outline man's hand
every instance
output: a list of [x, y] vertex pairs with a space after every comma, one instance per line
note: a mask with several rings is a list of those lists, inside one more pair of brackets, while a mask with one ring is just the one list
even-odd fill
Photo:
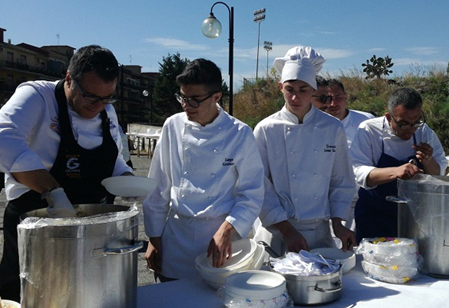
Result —
[[414, 163], [410, 162], [407, 163], [400, 166], [396, 167], [396, 177], [397, 179], [406, 180], [412, 178], [415, 174], [419, 173], [423, 173], [424, 171], [416, 166]]
[[420, 142], [418, 145], [413, 145], [413, 147], [416, 151], [416, 158], [422, 163], [423, 167], [423, 172], [427, 174], [434, 175], [438, 175], [440, 172], [440, 166], [433, 156], [433, 149], [429, 144]]
[[342, 243], [342, 249], [345, 253], [348, 250], [352, 251], [354, 246], [356, 243], [356, 237], [354, 232], [342, 225], [342, 219], [340, 218], [334, 217], [336, 218], [332, 218], [332, 225], [334, 233], [341, 241]]
[[310, 250], [307, 242], [300, 232], [299, 232], [286, 220], [273, 225], [280, 231], [283, 236], [286, 246], [287, 251], [292, 252], [298, 252], [303, 249], [308, 251]]
[[162, 249], [161, 238], [159, 237], [154, 237], [149, 239], [149, 241], [147, 250], [145, 254], [145, 260], [146, 258], [148, 268], [152, 269], [153, 270], [157, 273], [161, 273], [161, 257]]
[[212, 256], [212, 263], [214, 267], [219, 267], [223, 265], [226, 259], [232, 258], [232, 236], [235, 230], [231, 224], [226, 221], [224, 221], [218, 230], [210, 241], [207, 252], [207, 257]]

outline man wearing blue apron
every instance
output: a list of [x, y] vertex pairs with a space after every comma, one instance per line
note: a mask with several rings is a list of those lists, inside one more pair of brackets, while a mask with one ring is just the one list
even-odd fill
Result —
[[397, 204], [386, 200], [386, 196], [397, 196], [397, 179], [407, 180], [413, 177], [416, 173], [424, 173], [434, 175], [443, 175], [447, 165], [444, 151], [439, 140], [434, 131], [425, 124], [422, 112], [422, 99], [419, 93], [412, 89], [402, 88], [393, 92], [388, 103], [388, 111], [384, 116], [368, 120], [360, 124], [350, 149], [353, 160], [354, 173], [358, 184], [361, 186], [355, 210], [356, 231], [357, 243], [364, 238], [381, 237], [397, 237], [398, 209]]
[[2, 159], [2, 167], [7, 171], [6, 190], [8, 201], [4, 217], [4, 248], [2, 261], [0, 267], [0, 297], [20, 301], [20, 288], [18, 254], [17, 229], [21, 214], [52, 205], [48, 210], [49, 215], [62, 214], [54, 209], [65, 208], [64, 216], [74, 214], [72, 204], [101, 203], [105, 201], [106, 191], [101, 184], [102, 179], [115, 175], [132, 174], [119, 152], [122, 143], [118, 133], [118, 121], [112, 104], [118, 75], [118, 63], [110, 51], [99, 46], [82, 47], [72, 58], [65, 79], [58, 82], [39, 81], [22, 84], [0, 112], [0, 155]]

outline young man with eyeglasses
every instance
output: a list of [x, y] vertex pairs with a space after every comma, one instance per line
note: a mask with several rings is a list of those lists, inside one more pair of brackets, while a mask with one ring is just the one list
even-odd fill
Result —
[[59, 81], [37, 81], [22, 83], [0, 111], [0, 167], [6, 174], [6, 196], [9, 201], [4, 214], [4, 248], [2, 261], [0, 267], [0, 296], [19, 301], [20, 289], [17, 238], [17, 226], [21, 215], [30, 211], [47, 207], [48, 215], [55, 217], [73, 216], [76, 212], [71, 204], [89, 204], [105, 202], [107, 192], [100, 182], [105, 178], [118, 175], [132, 175], [132, 169], [127, 165], [120, 153], [122, 148], [116, 113], [112, 105], [119, 71], [117, 61], [110, 50], [94, 45], [90, 45], [79, 49], [72, 57], [65, 78]]
[[350, 150], [353, 161], [354, 171], [357, 181], [360, 186], [359, 195], [355, 210], [356, 231], [357, 241], [360, 242], [363, 238], [380, 237], [392, 237], [397, 236], [398, 207], [396, 203], [388, 201], [384, 197], [397, 195], [397, 179], [408, 180], [418, 173], [434, 175], [444, 175], [447, 164], [444, 151], [439, 140], [434, 131], [425, 124], [422, 111], [422, 98], [416, 90], [408, 88], [400, 88], [392, 93], [388, 103], [388, 111], [384, 116], [368, 120], [361, 123], [356, 133]]
[[263, 178], [263, 165], [250, 127], [226, 113], [218, 104], [222, 96], [221, 90], [222, 78], [220, 70], [213, 62], [203, 59], [196, 59], [188, 64], [183, 72], [176, 79], [180, 87], [179, 93], [175, 94], [184, 111], [168, 118], [164, 124], [150, 167], [149, 176], [158, 182], [157, 189], [143, 201], [144, 220], [146, 233], [150, 240], [145, 257], [149, 268], [154, 270], [157, 281], [163, 281], [200, 276], [195, 267], [195, 258], [199, 255], [207, 252], [214, 267], [222, 266], [228, 255], [232, 255], [232, 239], [246, 237], [261, 209], [264, 193]]

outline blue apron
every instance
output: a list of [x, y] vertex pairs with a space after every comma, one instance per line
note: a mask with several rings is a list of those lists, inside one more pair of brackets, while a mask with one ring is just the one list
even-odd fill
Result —
[[[380, 185], [373, 189], [367, 190], [361, 187], [358, 192], [359, 198], [355, 207], [356, 237], [358, 244], [363, 238], [384, 237], [396, 237], [398, 233], [398, 207], [397, 203], [388, 201], [384, 198], [388, 196], [397, 196], [398, 191], [397, 186], [397, 180]], [[417, 159], [414, 155], [409, 157], [405, 160], [399, 160], [391, 156], [384, 153], [384, 142], [382, 137], [382, 153], [375, 167], [379, 168], [394, 167], [400, 166], [408, 162], [412, 159]], [[422, 169], [422, 164], [418, 161], [418, 167]], [[416, 144], [416, 138], [413, 134], [414, 143]]]

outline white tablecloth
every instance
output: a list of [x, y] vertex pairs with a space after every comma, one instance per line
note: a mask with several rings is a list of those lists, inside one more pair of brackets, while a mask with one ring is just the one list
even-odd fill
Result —
[[[415, 281], [410, 281], [405, 284], [392, 284], [380, 282], [366, 277], [360, 265], [361, 258], [357, 258], [357, 264], [355, 268], [343, 276], [343, 286], [341, 298], [334, 302], [323, 306], [327, 308], [335, 307], [378, 308], [393, 308], [404, 307], [408, 308], [449, 307], [449, 280], [439, 280], [420, 274]], [[217, 296], [216, 291], [200, 279], [186, 279], [177, 281], [139, 287], [137, 296], [138, 308], [152, 308], [156, 307], [171, 308], [223, 308], [224, 306]]]

